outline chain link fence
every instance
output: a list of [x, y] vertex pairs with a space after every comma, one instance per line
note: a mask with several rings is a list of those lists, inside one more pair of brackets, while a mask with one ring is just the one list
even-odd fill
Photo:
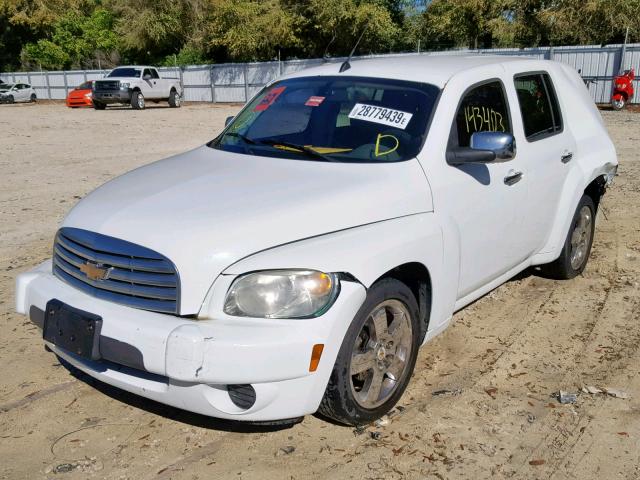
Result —
[[[329, 62], [334, 63], [342, 62], [345, 58], [331, 58], [247, 63], [233, 63], [159, 68], [161, 75], [179, 78], [184, 87], [184, 101], [244, 103], [266, 84], [282, 75]], [[635, 68], [636, 72], [640, 72], [640, 44], [627, 45], [544, 47], [537, 48], [517, 49], [455, 50], [446, 51], [377, 55], [353, 58], [413, 56], [450, 55], [504, 55], [557, 60], [568, 64], [580, 72], [587, 82], [589, 90], [596, 103], [610, 103], [613, 77], [623, 69]], [[0, 78], [6, 82], [31, 83], [40, 99], [65, 99], [69, 91], [84, 81], [103, 78], [110, 70], [74, 70], [68, 71], [12, 72], [0, 73]], [[636, 95], [632, 103], [638, 103], [640, 95]], [[640, 78], [634, 82], [637, 91]]]

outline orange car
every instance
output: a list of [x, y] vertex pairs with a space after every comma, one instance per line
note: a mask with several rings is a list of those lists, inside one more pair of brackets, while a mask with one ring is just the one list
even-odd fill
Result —
[[92, 98], [92, 87], [93, 81], [91, 80], [82, 83], [77, 87], [71, 91], [69, 93], [66, 99], [66, 105], [71, 108], [86, 107], [93, 107]]

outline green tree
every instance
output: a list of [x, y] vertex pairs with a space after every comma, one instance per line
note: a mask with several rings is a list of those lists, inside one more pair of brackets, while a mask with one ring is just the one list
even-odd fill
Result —
[[296, 26], [300, 19], [295, 12], [284, 8], [279, 0], [212, 0], [212, 8], [209, 13], [205, 29], [205, 44], [208, 48], [217, 49], [234, 61], [244, 61], [267, 60], [277, 56], [279, 48], [295, 48], [299, 43]]
[[428, 46], [433, 46], [437, 48], [466, 47], [474, 49], [481, 48], [492, 48], [494, 41], [494, 28], [505, 20], [506, 8], [503, 2], [492, 0], [434, 0], [424, 12], [422, 33]]
[[52, 69], [90, 67], [94, 66], [97, 56], [111, 53], [117, 50], [118, 44], [118, 36], [113, 32], [114, 18], [112, 13], [102, 8], [97, 8], [88, 16], [80, 16], [74, 13], [69, 13], [59, 19], [53, 27], [53, 32], [49, 38], [39, 40], [34, 43], [28, 43], [22, 50], [22, 63], [28, 66]]

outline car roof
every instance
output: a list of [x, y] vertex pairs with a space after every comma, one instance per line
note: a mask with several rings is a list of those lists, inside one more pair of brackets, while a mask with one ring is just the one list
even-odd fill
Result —
[[[406, 55], [396, 57], [357, 59], [350, 60], [351, 68], [343, 73], [343, 75], [364, 77], [386, 78], [413, 81], [417, 80], [435, 85], [441, 88], [457, 73], [477, 67], [492, 65], [502, 65], [513, 62], [539, 64], [541, 60], [516, 57], [491, 55]], [[284, 77], [290, 78], [321, 75], [340, 75], [339, 70], [342, 62], [332, 62], [293, 73]]]
[[121, 65], [113, 68], [114, 70], [117, 68], [134, 68], [138, 69], [151, 68], [158, 68], [153, 66], [147, 65]]

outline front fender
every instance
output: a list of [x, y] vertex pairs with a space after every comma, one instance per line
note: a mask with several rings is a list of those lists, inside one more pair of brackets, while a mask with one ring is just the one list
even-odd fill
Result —
[[[263, 251], [247, 257], [231, 265], [223, 272], [222, 276], [235, 276], [251, 271], [294, 268], [347, 273], [351, 275], [366, 288], [387, 272], [398, 266], [412, 262], [422, 263], [429, 271], [432, 287], [432, 304], [429, 331], [440, 325], [451, 317], [455, 296], [457, 269], [444, 270], [444, 250], [442, 229], [434, 213], [423, 213], [370, 224], [298, 241]], [[227, 281], [217, 281], [218, 286], [229, 285]], [[223, 298], [222, 291], [212, 297]], [[223, 305], [216, 305], [215, 309], [221, 309]]]

